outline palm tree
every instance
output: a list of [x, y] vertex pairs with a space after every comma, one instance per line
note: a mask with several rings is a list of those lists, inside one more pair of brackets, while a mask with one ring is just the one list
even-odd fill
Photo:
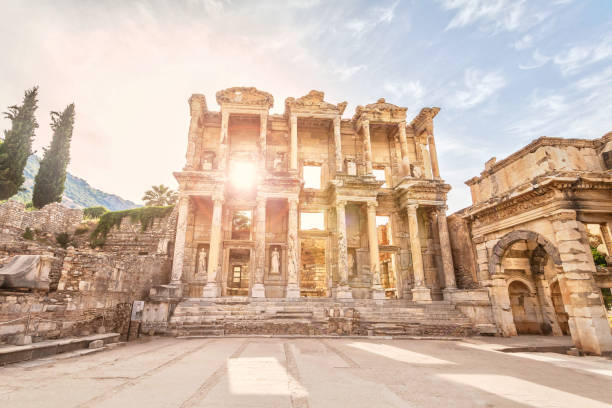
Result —
[[177, 193], [173, 190], [166, 186], [162, 184], [156, 186], [152, 186], [152, 189], [146, 191], [142, 199], [145, 203], [146, 206], [164, 206], [171, 205], [175, 203], [177, 199]]

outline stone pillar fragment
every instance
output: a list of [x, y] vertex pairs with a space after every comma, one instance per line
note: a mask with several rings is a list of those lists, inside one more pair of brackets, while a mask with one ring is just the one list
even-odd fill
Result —
[[221, 293], [221, 288], [219, 284], [220, 272], [219, 257], [220, 253], [222, 216], [222, 211], [224, 199], [222, 195], [213, 195], [213, 210], [209, 249], [209, 258], [207, 270], [207, 283], [203, 290], [203, 297], [219, 297]]
[[220, 140], [218, 151], [218, 170], [225, 170], [227, 163], [227, 154], [229, 139], [228, 131], [229, 119], [229, 113], [224, 111], [223, 110], [222, 115], [221, 125]]
[[425, 286], [424, 269], [420, 241], [417, 213], [418, 204], [409, 204], [407, 207], [409, 233], [410, 235], [410, 241], [414, 279], [414, 286], [412, 290], [413, 301], [422, 302], [431, 302], [431, 296], [430, 289]]
[[456, 290], [456, 284], [453, 261], [446, 216], [446, 209], [443, 207], [437, 210], [437, 221], [440, 245], [443, 267], [445, 287], [444, 290], [444, 298], [449, 300], [451, 291]]
[[290, 163], [289, 170], [298, 170], [298, 147], [297, 130], [298, 132], [297, 125], [297, 115], [293, 114], [290, 117]]
[[265, 298], [264, 278], [265, 266], [265, 260], [266, 256], [265, 252], [266, 216], [266, 197], [257, 197], [256, 219], [255, 238], [255, 266], [254, 283], [251, 292], [251, 297], [261, 298]]
[[341, 148], [341, 116], [336, 116], [333, 121], [334, 133], [335, 153], [336, 169], [336, 173], [339, 173], [343, 172], [343, 160]]
[[352, 292], [348, 284], [348, 256], [346, 230], [346, 218], [345, 211], [346, 201], [337, 201], [336, 206], [337, 232], [338, 236], [338, 268], [340, 280], [336, 293], [336, 298], [352, 298]]
[[381, 285], [380, 266], [380, 261], [378, 241], [378, 236], [376, 222], [376, 212], [377, 202], [367, 202], [368, 237], [370, 260], [370, 270], [372, 278], [372, 299], [385, 299], [385, 293]]
[[201, 135], [200, 128], [203, 114], [206, 109], [206, 101], [204, 95], [198, 94], [194, 94], [189, 98], [190, 112], [191, 117], [188, 134], [188, 144], [186, 156], [186, 164], [183, 170], [196, 170], [198, 162], [196, 145], [197, 146], [199, 136]]
[[404, 176], [411, 176], [410, 163], [408, 152], [408, 147], [406, 133], [406, 123], [401, 121], [398, 125], [399, 138], [401, 151], [402, 161], [402, 168]]
[[178, 216], [174, 249], [173, 262], [172, 269], [171, 284], [176, 285], [180, 285], [183, 269], [187, 224], [188, 213], [189, 209], [189, 196], [181, 196], [178, 201]]
[[298, 274], [299, 273], [298, 256], [298, 202], [297, 198], [289, 198], [288, 226], [287, 249], [288, 255], [287, 278], [287, 285], [286, 298], [300, 298], [300, 292]]
[[[535, 278], [536, 289], [541, 308], [543, 321], [546, 325], [550, 326], [553, 335], [558, 336], [562, 336], [563, 334], [558, 322], [554, 305], [552, 302], [551, 290], [548, 282], [543, 273], [537, 275]], [[542, 334], [548, 334], [547, 332]]]
[[568, 321], [570, 332], [576, 348], [584, 352], [598, 355], [612, 351], [612, 338], [605, 308], [603, 304], [600, 291], [593, 278], [596, 268], [588, 244], [585, 225], [576, 219], [576, 213], [572, 210], [566, 210], [558, 213], [552, 217], [552, 224], [558, 246], [562, 270], [558, 280], [565, 309], [568, 315]]
[[502, 336], [508, 337], [517, 335], [517, 331], [514, 322], [511, 306], [506, 276], [502, 274], [495, 274], [491, 276], [490, 285], [488, 288], [491, 301], [491, 307], [494, 319]]
[[372, 162], [372, 151], [370, 134], [369, 121], [365, 119], [362, 123], [363, 134], [364, 150], [364, 156], [366, 167], [366, 173], [369, 175], [373, 173]]

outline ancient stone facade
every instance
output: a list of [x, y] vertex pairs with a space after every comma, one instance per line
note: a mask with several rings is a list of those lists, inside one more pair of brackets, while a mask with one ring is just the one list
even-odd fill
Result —
[[208, 111], [204, 95], [195, 94], [189, 99], [191, 117], [185, 168], [174, 174], [179, 183], [178, 218], [171, 283], [182, 288], [183, 296], [213, 298], [239, 295], [254, 298], [294, 298], [315, 297], [345, 299], [357, 298], [400, 299], [429, 302], [448, 298], [456, 286], [445, 211], [446, 195], [450, 188], [440, 177], [433, 132], [433, 120], [439, 108], [425, 108], [411, 121], [407, 120], [406, 109], [380, 100], [372, 104], [357, 107], [352, 119], [341, 119], [347, 102], [333, 104], [325, 101], [323, 92], [312, 91], [301, 98], [286, 98], [284, 115], [275, 115], [268, 113], [274, 102], [272, 95], [253, 88], [230, 88], [216, 93], [221, 112]]
[[10, 200], [0, 205], [0, 235], [7, 234], [9, 235], [21, 233], [27, 229], [44, 231], [51, 234], [57, 234], [67, 232], [74, 232], [75, 229], [83, 219], [83, 211], [80, 209], [73, 209], [65, 207], [59, 203], [50, 203], [39, 210], [27, 211], [24, 204], [20, 202]]
[[600, 288], [612, 288], [612, 267], [595, 266], [589, 245], [587, 226], [599, 231], [608, 255], [612, 249], [612, 167], [609, 159], [612, 148], [612, 132], [601, 138], [593, 140], [549, 138], [540, 138], [498, 163], [495, 158], [487, 162], [481, 175], [465, 182], [471, 189], [473, 205], [450, 216], [455, 266], [462, 285], [478, 284], [488, 289], [496, 324], [503, 335], [510, 336], [523, 333], [561, 335], [570, 333], [577, 348], [588, 353], [599, 354], [612, 351], [612, 339]]

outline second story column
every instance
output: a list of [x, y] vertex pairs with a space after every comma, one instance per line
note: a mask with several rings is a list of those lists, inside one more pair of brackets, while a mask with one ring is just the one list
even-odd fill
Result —
[[288, 225], [287, 248], [288, 261], [287, 274], [287, 281], [286, 298], [300, 298], [299, 278], [298, 275], [299, 271], [298, 254], [298, 198], [289, 198]]
[[369, 176], [373, 173], [372, 164], [372, 151], [370, 133], [369, 121], [365, 119], [362, 123], [363, 134], [364, 144], [364, 156], [366, 167], [366, 172]]
[[431, 302], [431, 296], [430, 289], [425, 286], [424, 270], [421, 249], [418, 223], [417, 212], [418, 204], [409, 204], [407, 207], [409, 233], [410, 237], [410, 241], [414, 279], [414, 286], [412, 290], [412, 300], [418, 302]]
[[180, 285], [183, 269], [186, 237], [187, 223], [189, 208], [189, 196], [180, 196], [178, 203], [178, 216], [174, 249], [172, 269], [171, 284], [176, 285]]
[[290, 120], [290, 163], [289, 170], [298, 170], [298, 147], [297, 130], [298, 132], [297, 125], [297, 115], [291, 113]]
[[440, 179], [440, 175], [436, 150], [434, 138], [432, 133], [428, 133], [427, 137], [429, 148], [431, 167], [433, 175], [432, 175], [434, 179]]
[[225, 111], [222, 111], [220, 142], [218, 150], [218, 169], [223, 171], [226, 167], [227, 163], [227, 150], [229, 141], [228, 138], [229, 113]]
[[207, 283], [203, 290], [203, 297], [219, 297], [221, 293], [219, 282], [220, 276], [220, 270], [219, 259], [221, 243], [222, 212], [224, 199], [223, 194], [216, 194], [212, 196], [213, 204], [213, 210], [209, 246], [209, 258], [207, 270]]
[[194, 94], [189, 98], [190, 112], [191, 117], [188, 134], [188, 146], [186, 156], [186, 164], [183, 170], [196, 170], [198, 162], [196, 155], [197, 155], [197, 149], [198, 139], [201, 134], [200, 124], [203, 122], [202, 119], [203, 114], [206, 108], [206, 101], [204, 95], [198, 94]]
[[260, 151], [260, 168], [265, 170], [266, 166], [267, 154], [266, 155], [267, 147], [267, 125], [268, 113], [264, 112], [260, 114], [260, 135], [259, 139]]
[[341, 146], [341, 116], [336, 116], [333, 120], [334, 133], [335, 153], [336, 169], [336, 173], [340, 173], [343, 172], [343, 162]]
[[352, 298], [352, 292], [348, 284], [348, 256], [346, 230], [346, 216], [345, 211], [346, 201], [337, 201], [336, 206], [337, 232], [338, 236], [338, 269], [340, 281], [336, 290], [336, 298]]
[[378, 242], [378, 237], [376, 223], [376, 212], [377, 202], [367, 202], [368, 239], [370, 259], [370, 268], [372, 279], [372, 299], [385, 299], [385, 293], [381, 285], [380, 268], [380, 260]]
[[439, 233], [440, 246], [443, 266], [444, 278], [445, 283], [444, 294], [445, 298], [449, 297], [451, 291], [456, 290], [456, 284], [453, 261], [446, 216], [446, 207], [439, 207], [437, 210], [437, 222]]
[[257, 197], [255, 238], [255, 266], [254, 283], [251, 292], [251, 297], [265, 298], [264, 276], [265, 268], [265, 251], [266, 245], [265, 241], [266, 225], [266, 197]]
[[407, 176], [411, 176], [409, 155], [408, 154], [408, 147], [406, 133], [406, 122], [399, 122], [398, 125], [399, 138], [401, 151], [402, 161], [402, 166], [403, 174]]

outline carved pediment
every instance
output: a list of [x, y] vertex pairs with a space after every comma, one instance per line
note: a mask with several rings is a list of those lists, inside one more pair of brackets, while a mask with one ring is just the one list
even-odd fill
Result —
[[425, 129], [431, 128], [433, 122], [433, 118], [437, 115], [441, 108], [435, 107], [427, 107], [422, 109], [419, 113], [412, 121], [410, 125], [418, 132], [416, 133], [421, 133]]
[[356, 121], [360, 119], [365, 120], [384, 121], [398, 121], [405, 120], [407, 108], [398, 106], [387, 102], [384, 98], [379, 98], [376, 103], [365, 105], [367, 106], [357, 106], [353, 119]]
[[297, 99], [290, 97], [285, 100], [286, 111], [294, 110], [307, 111], [314, 113], [325, 113], [342, 115], [347, 105], [347, 102], [342, 102], [336, 105], [324, 101], [324, 92], [315, 90], [311, 90], [308, 94]]
[[217, 92], [216, 95], [216, 100], [220, 105], [227, 104], [249, 105], [260, 106], [271, 108], [274, 102], [273, 96], [269, 93], [259, 90], [254, 87], [233, 87]]

